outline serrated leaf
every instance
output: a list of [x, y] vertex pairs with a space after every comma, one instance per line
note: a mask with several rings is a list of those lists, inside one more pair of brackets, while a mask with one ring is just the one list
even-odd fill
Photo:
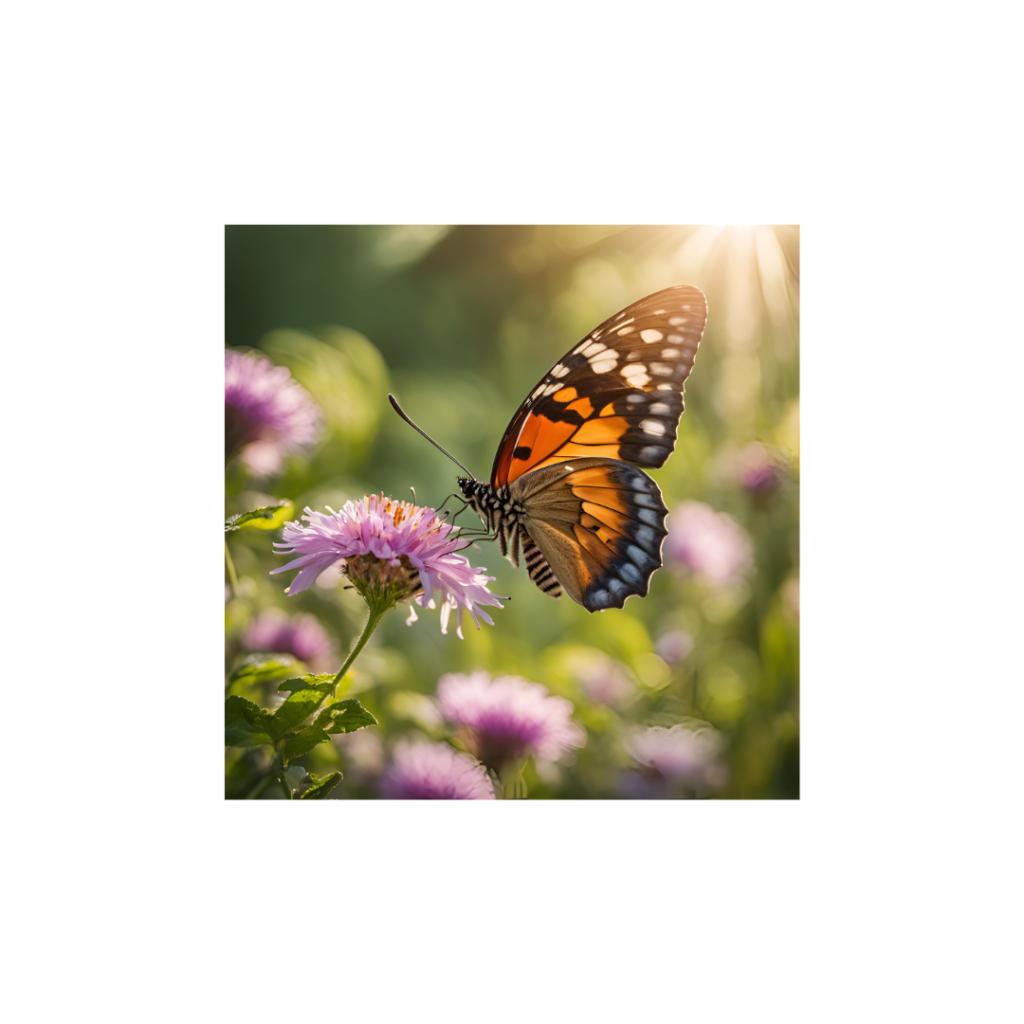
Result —
[[266, 711], [250, 701], [236, 695], [227, 697], [225, 704], [225, 745], [246, 747], [272, 743], [272, 739], [268, 732]]
[[280, 504], [261, 507], [242, 513], [231, 516], [225, 523], [225, 532], [231, 532], [244, 528], [264, 530], [274, 530], [282, 527], [294, 513], [294, 505], [287, 501]]
[[324, 695], [321, 691], [314, 689], [304, 689], [292, 693], [274, 713], [266, 719], [266, 727], [275, 742], [282, 738], [315, 711], [323, 701]]
[[283, 774], [286, 784], [292, 794], [298, 789], [309, 776], [308, 772], [303, 768], [299, 766], [291, 766], [284, 769]]
[[280, 747], [286, 763], [309, 752], [321, 743], [330, 740], [330, 736], [322, 729], [314, 725], [286, 737]]
[[342, 779], [342, 772], [336, 772], [319, 779], [315, 774], [309, 774], [312, 784], [301, 795], [300, 799], [320, 800], [325, 798]]
[[330, 673], [314, 674], [310, 673], [303, 677], [289, 679], [277, 686], [278, 692], [294, 692], [305, 689], [317, 690], [328, 695], [332, 695], [334, 690], [334, 675]]
[[344, 733], [349, 733], [368, 726], [379, 724], [372, 714], [362, 707], [357, 699], [350, 698], [331, 705], [318, 715], [315, 724], [331, 734]]
[[289, 654], [281, 653], [255, 653], [247, 656], [233, 669], [229, 677], [229, 684], [257, 685], [275, 682], [283, 678], [295, 676], [297, 671], [301, 670], [302, 664]]

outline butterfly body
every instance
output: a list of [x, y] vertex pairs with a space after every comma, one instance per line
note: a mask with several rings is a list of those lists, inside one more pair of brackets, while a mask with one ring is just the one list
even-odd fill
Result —
[[495, 457], [490, 483], [460, 477], [461, 494], [499, 541], [502, 552], [517, 567], [521, 550], [531, 579], [548, 595], [559, 598], [563, 588], [590, 612], [621, 607], [629, 595], [646, 596], [651, 575], [660, 566], [666, 508], [658, 486], [640, 467], [661, 467], [674, 447], [683, 407], [683, 384], [691, 369], [708, 314], [704, 296], [697, 288], [678, 286], [645, 297], [604, 322], [557, 362], [521, 405], [506, 430]]

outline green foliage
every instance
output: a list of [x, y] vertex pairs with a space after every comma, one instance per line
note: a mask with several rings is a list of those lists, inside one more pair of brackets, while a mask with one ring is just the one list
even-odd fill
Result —
[[[357, 699], [333, 700], [336, 685], [330, 674], [309, 674], [305, 677], [288, 679], [276, 688], [289, 695], [273, 713], [240, 695], [228, 695], [225, 704], [225, 742], [227, 746], [242, 747], [272, 746], [279, 763], [279, 778], [292, 796], [307, 778], [307, 769], [292, 762], [309, 754], [322, 743], [329, 743], [332, 735], [352, 732], [378, 723], [376, 718], [362, 707]], [[335, 772], [322, 779], [312, 776], [313, 786], [302, 796], [322, 800], [341, 779], [341, 772]], [[301, 724], [315, 714], [315, 721], [307, 725]], [[324, 700], [332, 701], [320, 711]]]
[[282, 776], [289, 790], [292, 795], [310, 778], [309, 774], [305, 769], [300, 766], [290, 766], [283, 771]]
[[227, 697], [225, 704], [225, 745], [244, 747], [254, 746], [273, 742], [266, 723], [267, 713], [256, 704], [237, 695]]
[[289, 654], [271, 654], [255, 653], [244, 657], [229, 674], [228, 681], [229, 686], [236, 684], [248, 686], [262, 686], [292, 675], [302, 664]]
[[376, 718], [362, 707], [359, 701], [355, 699], [345, 699], [329, 706], [317, 717], [316, 724], [330, 734], [349, 733], [378, 723]]
[[273, 530], [279, 529], [293, 516], [294, 506], [291, 502], [283, 502], [272, 506], [261, 507], [242, 513], [230, 516], [225, 524], [225, 532], [229, 533], [240, 529]]
[[335, 772], [321, 778], [310, 772], [310, 785], [301, 795], [300, 799], [319, 800], [326, 799], [330, 793], [341, 780], [342, 772]]

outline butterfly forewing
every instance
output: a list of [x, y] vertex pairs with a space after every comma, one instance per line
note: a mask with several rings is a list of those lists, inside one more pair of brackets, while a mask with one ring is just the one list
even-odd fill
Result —
[[707, 317], [706, 299], [696, 287], [678, 286], [649, 295], [609, 318], [561, 358], [535, 387], [514, 416], [500, 444], [492, 469], [491, 484], [496, 487], [512, 482], [528, 472], [574, 458], [597, 457], [621, 459], [639, 466], [660, 467], [674, 448], [683, 403], [683, 385], [691, 370]]

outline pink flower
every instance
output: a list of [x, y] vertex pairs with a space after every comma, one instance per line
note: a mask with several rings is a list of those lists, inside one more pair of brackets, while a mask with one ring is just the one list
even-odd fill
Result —
[[[291, 596], [309, 588], [320, 574], [340, 562], [352, 583], [366, 599], [388, 603], [412, 599], [422, 607], [434, 608], [439, 597], [442, 633], [446, 633], [451, 610], [457, 609], [457, 635], [462, 639], [461, 614], [466, 609], [479, 630], [479, 618], [491, 625], [494, 621], [478, 606], [489, 605], [503, 607], [497, 597], [489, 592], [483, 567], [474, 569], [459, 551], [458, 533], [429, 509], [379, 495], [348, 502], [339, 513], [328, 507], [328, 514], [305, 509], [307, 527], [293, 521], [284, 526], [283, 541], [275, 544], [278, 554], [296, 554], [300, 556], [270, 574], [299, 569], [287, 592]], [[416, 620], [415, 611], [410, 607], [409, 623]]]
[[736, 469], [737, 477], [742, 486], [753, 494], [767, 494], [776, 490], [780, 481], [780, 465], [778, 459], [773, 459], [766, 447], [758, 442], [751, 442], [738, 455]]
[[654, 644], [655, 652], [670, 666], [678, 665], [686, 659], [692, 651], [694, 642], [691, 634], [684, 630], [675, 630], [662, 635]]
[[680, 782], [693, 789], [701, 790], [722, 785], [726, 781], [727, 771], [718, 759], [723, 747], [723, 739], [718, 731], [703, 723], [683, 723], [668, 728], [655, 727], [633, 730], [624, 742], [627, 751], [642, 765], [656, 771], [665, 779]]
[[314, 615], [302, 613], [291, 616], [275, 608], [262, 611], [242, 636], [242, 643], [249, 651], [282, 653], [289, 653], [314, 668], [326, 668], [327, 660], [334, 648], [333, 641]]
[[226, 454], [229, 459], [237, 453], [254, 475], [267, 476], [281, 471], [284, 456], [311, 446], [319, 438], [322, 428], [322, 415], [319, 407], [305, 389], [292, 380], [288, 370], [257, 354], [225, 350], [225, 432]]
[[666, 524], [669, 532], [664, 546], [668, 559], [684, 567], [708, 583], [717, 586], [743, 579], [753, 569], [753, 546], [747, 533], [728, 513], [715, 511], [709, 505], [688, 500], [671, 513]]
[[461, 728], [466, 744], [481, 761], [498, 771], [532, 753], [542, 759], [554, 761], [567, 751], [585, 744], [586, 732], [570, 719], [574, 706], [566, 699], [551, 695], [545, 686], [516, 677], [503, 677], [492, 680], [486, 672], [478, 671], [468, 675], [453, 673], [441, 677], [437, 691], [438, 704], [446, 719]]
[[495, 799], [494, 789], [484, 767], [466, 754], [457, 752], [446, 743], [410, 743], [399, 740], [395, 747], [392, 764], [381, 777], [381, 788], [384, 796], [393, 799]]
[[636, 688], [622, 665], [607, 656], [599, 655], [585, 660], [578, 664], [575, 674], [588, 698], [594, 702], [617, 708], [621, 708], [628, 704], [636, 693]]

